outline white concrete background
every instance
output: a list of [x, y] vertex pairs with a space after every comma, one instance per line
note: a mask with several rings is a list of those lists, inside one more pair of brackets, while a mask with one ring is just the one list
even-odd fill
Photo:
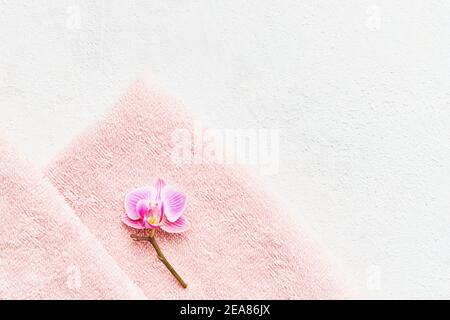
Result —
[[323, 1], [177, 1], [171, 0], [99, 1], [36, 1], [0, 0], [0, 125], [38, 165], [44, 166], [76, 135], [108, 108], [143, 70], [151, 69], [171, 91], [196, 112], [219, 128], [242, 128], [279, 127], [281, 132], [280, 173], [266, 178], [299, 212], [321, 236], [328, 246], [352, 272], [360, 289], [373, 298], [450, 298], [450, 90], [450, 4], [447, 0]]

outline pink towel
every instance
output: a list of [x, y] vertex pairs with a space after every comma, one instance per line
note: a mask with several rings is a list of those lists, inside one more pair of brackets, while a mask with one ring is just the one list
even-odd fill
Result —
[[96, 240], [64, 201], [58, 192], [43, 175], [33, 169], [26, 160], [19, 156], [9, 144], [0, 139], [0, 266], [0, 299], [122, 299], [145, 298], [143, 292], [134, 284]]
[[[275, 191], [261, 187], [257, 181], [242, 168], [207, 164], [175, 164], [171, 159], [173, 147], [172, 136], [175, 129], [193, 130], [193, 120], [177, 102], [152, 84], [139, 80], [109, 113], [80, 137], [47, 168], [46, 174], [74, 210], [124, 271], [145, 293], [148, 298], [159, 299], [306, 299], [347, 298], [350, 294], [345, 281], [334, 269], [334, 265], [321, 248], [294, 219], [295, 214], [289, 213], [274, 196]], [[155, 177], [161, 177], [187, 193], [188, 205], [184, 215], [191, 221], [191, 230], [181, 235], [160, 235], [160, 246], [169, 260], [190, 286], [183, 290], [156, 257], [150, 244], [130, 241], [131, 229], [122, 224], [120, 218], [124, 211], [124, 196], [132, 189], [150, 184]]]

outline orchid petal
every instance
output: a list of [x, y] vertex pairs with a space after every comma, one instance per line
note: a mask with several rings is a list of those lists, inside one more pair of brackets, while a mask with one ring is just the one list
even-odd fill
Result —
[[181, 216], [179, 219], [174, 222], [170, 222], [169, 220], [165, 219], [164, 220], [162, 226], [161, 224], [161, 229], [169, 233], [180, 233], [186, 231], [190, 228], [190, 224], [184, 216]]
[[144, 229], [145, 227], [144, 222], [141, 220], [134, 220], [130, 219], [128, 215], [126, 214], [125, 213], [122, 217], [122, 222], [128, 226], [137, 229]]
[[143, 200], [139, 200], [136, 206], [136, 210], [140, 218], [143, 219], [145, 218], [149, 210], [149, 200], [145, 199], [141, 199]]
[[131, 192], [126, 195], [125, 200], [125, 209], [126, 213], [131, 220], [137, 220], [141, 218], [137, 209], [137, 205], [140, 200], [152, 200], [156, 198], [157, 194], [155, 187], [142, 187]]
[[177, 221], [180, 217], [185, 207], [186, 201], [186, 197], [184, 193], [178, 191], [171, 186], [165, 186], [161, 191], [161, 199], [163, 203], [164, 209], [164, 214], [168, 221], [173, 222]]
[[166, 184], [164, 180], [160, 178], [158, 178], [153, 182], [153, 186], [156, 190], [158, 195], [162, 194], [161, 193], [161, 191], [166, 185]]

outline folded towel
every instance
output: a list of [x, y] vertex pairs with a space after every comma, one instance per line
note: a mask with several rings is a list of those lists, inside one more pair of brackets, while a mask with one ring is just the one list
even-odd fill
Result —
[[[46, 169], [45, 173], [86, 225], [130, 278], [143, 290], [147, 297], [157, 299], [306, 299], [347, 298], [350, 294], [345, 281], [334, 270], [335, 266], [321, 248], [296, 221], [295, 217], [276, 198], [273, 191], [263, 187], [242, 167], [217, 164], [176, 163], [171, 156], [174, 149], [173, 135], [176, 129], [185, 129], [193, 134], [194, 122], [179, 103], [146, 79], [137, 82], [109, 113], [77, 139]], [[177, 186], [187, 194], [188, 204], [185, 215], [191, 222], [191, 230], [179, 235], [159, 234], [160, 246], [169, 260], [190, 286], [183, 290], [156, 256], [148, 242], [132, 242], [129, 235], [134, 231], [122, 223], [120, 218], [124, 212], [124, 200], [126, 193], [137, 187], [149, 185], [155, 177], [160, 177]]]
[[92, 235], [64, 201], [58, 192], [41, 173], [34, 170], [25, 159], [19, 156], [11, 145], [0, 138], [0, 215], [1, 219], [0, 230], [0, 299], [131, 299], [145, 298], [143, 293], [122, 271], [111, 257]]

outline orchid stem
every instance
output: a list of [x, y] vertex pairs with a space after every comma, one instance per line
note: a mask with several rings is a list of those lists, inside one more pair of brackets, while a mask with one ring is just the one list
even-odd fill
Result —
[[160, 248], [157, 242], [156, 243], [155, 232], [157, 230], [152, 230], [149, 232], [149, 236], [145, 237], [138, 236], [133, 234], [131, 236], [132, 239], [136, 241], [147, 241], [151, 243], [155, 250], [159, 259], [167, 268], [177, 280], [183, 288], [187, 288], [187, 284], [176, 271], [173, 267], [165, 257]]

